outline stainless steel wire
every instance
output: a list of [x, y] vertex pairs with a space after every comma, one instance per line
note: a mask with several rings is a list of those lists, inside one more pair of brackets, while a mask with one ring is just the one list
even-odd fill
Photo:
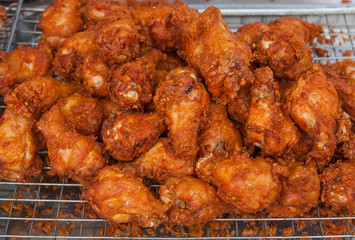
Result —
[[[87, 204], [81, 197], [82, 185], [63, 178], [53, 177], [47, 174], [51, 167], [45, 166], [43, 170], [43, 175], [25, 183], [0, 181], [0, 226], [0, 239], [128, 239], [173, 239], [250, 239], [327, 239], [334, 238], [355, 239], [355, 216], [351, 216], [346, 212], [340, 216], [328, 216], [323, 214], [320, 207], [315, 208], [315, 216], [298, 218], [268, 218], [264, 211], [257, 217], [253, 217], [235, 214], [232, 218], [226, 216], [216, 219], [214, 223], [229, 229], [229, 235], [222, 234], [223, 228], [218, 234], [214, 234], [213, 224], [206, 226], [202, 236], [191, 235], [188, 228], [180, 227], [177, 231], [164, 234], [159, 229], [151, 235], [147, 234], [140, 236], [135, 235], [132, 224], [128, 224], [128, 231], [121, 236], [116, 237], [106, 236], [108, 232], [108, 222], [98, 218], [92, 218]], [[266, 23], [280, 16], [291, 15], [299, 17], [309, 22], [314, 22], [324, 27], [324, 36], [331, 39], [331, 44], [320, 44], [311, 46], [313, 50], [313, 57], [315, 62], [338, 61], [348, 58], [355, 59], [355, 8], [341, 8], [337, 9], [298, 9], [292, 10], [282, 9], [254, 10], [242, 9], [225, 9], [221, 11], [232, 31], [245, 24], [251, 22], [261, 21]], [[23, 5], [23, 1], [0, 1], [0, 4], [5, 5], [9, 16], [0, 32], [0, 50], [14, 50], [18, 45], [35, 46], [40, 36], [41, 32], [37, 25], [44, 6], [36, 6]], [[344, 226], [345, 231], [337, 233], [327, 233], [325, 224], [331, 222]], [[261, 235], [251, 235], [244, 232], [252, 226], [257, 226]], [[315, 53], [317, 48], [321, 48], [327, 51], [326, 56], [319, 56]], [[0, 116], [6, 107], [0, 98]], [[156, 193], [160, 185], [151, 185], [152, 192]], [[47, 152], [43, 151], [38, 153], [45, 161]], [[282, 231], [286, 229], [291, 229], [291, 233], [286, 236]], [[68, 233], [60, 230], [72, 227]], [[299, 225], [305, 225], [302, 230]], [[305, 224], [300, 224], [302, 220]], [[272, 229], [276, 226], [277, 230]]]

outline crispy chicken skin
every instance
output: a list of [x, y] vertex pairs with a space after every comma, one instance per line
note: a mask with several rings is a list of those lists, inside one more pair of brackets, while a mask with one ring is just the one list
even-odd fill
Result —
[[105, 79], [109, 73], [109, 67], [103, 60], [103, 59], [97, 56], [93, 55], [84, 58], [81, 70], [81, 76], [85, 87], [92, 97], [107, 97], [109, 96], [105, 83]]
[[247, 86], [242, 86], [239, 92], [238, 91], [238, 96], [232, 100], [227, 104], [227, 109], [229, 117], [233, 120], [239, 123], [243, 126], [245, 126], [247, 119], [248, 119], [249, 111], [251, 104], [251, 93], [250, 84], [245, 85]]
[[102, 21], [106, 22], [112, 20], [128, 18], [131, 18], [130, 12], [127, 6], [127, 0], [87, 0], [85, 7], [84, 14], [85, 20], [85, 28], [87, 29], [93, 26]]
[[80, 86], [75, 84], [66, 82], [60, 81], [56, 79], [48, 77], [34, 77], [26, 80], [15, 88], [10, 94], [5, 97], [5, 102], [7, 105], [16, 104], [20, 104], [26, 107], [35, 119], [38, 119], [45, 112], [51, 108], [51, 107], [59, 98], [68, 96], [81, 88]]
[[[238, 210], [244, 212], [251, 213], [259, 211], [269, 206], [276, 201], [282, 185], [280, 184], [277, 164], [271, 164], [270, 159], [256, 158], [250, 158], [247, 154], [238, 155], [236, 154], [228, 158], [217, 158], [210, 162], [210, 166], [207, 166], [205, 176], [207, 176], [213, 185], [217, 187], [217, 195], [224, 201], [233, 205]], [[211, 159], [207, 159], [207, 161], [211, 161]]]
[[259, 22], [254, 22], [256, 23], [250, 23], [246, 24], [241, 27], [234, 33], [237, 38], [249, 45], [250, 48], [253, 49], [255, 48], [257, 43], [258, 43], [263, 32], [270, 30], [269, 26], [263, 23]]
[[130, 161], [140, 154], [148, 150], [158, 139], [161, 134], [165, 131], [166, 127], [164, 123], [164, 118], [158, 114], [153, 112], [154, 113], [119, 113], [115, 119], [106, 120], [103, 125], [102, 130], [102, 136], [105, 147], [111, 156], [117, 160], [124, 161]]
[[69, 127], [75, 129], [79, 133], [85, 135], [94, 135], [98, 134], [102, 124], [103, 116], [103, 111], [98, 99], [86, 96], [82, 94], [75, 93], [69, 97], [62, 99], [59, 104], [61, 112], [67, 123]]
[[293, 31], [296, 35], [300, 36], [305, 42], [312, 43], [313, 39], [320, 36], [320, 34], [324, 32], [322, 27], [316, 24], [306, 22], [299, 18], [293, 17], [282, 17], [270, 22], [268, 25], [271, 28], [277, 29], [281, 31], [286, 29], [289, 30]]
[[351, 214], [355, 214], [355, 185], [354, 181], [355, 177], [355, 161], [345, 162], [338, 161], [338, 162], [329, 166], [321, 175], [322, 189], [321, 199], [328, 205], [332, 207], [334, 210], [338, 210], [345, 209]]
[[212, 102], [209, 107], [209, 111], [205, 125], [202, 129], [200, 133], [198, 138], [200, 149], [199, 153], [199, 157], [204, 157], [210, 154], [215, 154], [221, 156], [227, 157], [235, 153], [242, 153], [242, 140], [241, 136], [239, 132], [235, 127], [233, 123], [229, 120], [227, 115], [226, 106]]
[[42, 171], [42, 162], [39, 157], [35, 153], [35, 144], [32, 131], [34, 120], [24, 105], [11, 105], [7, 107], [0, 120], [0, 178], [12, 181], [23, 182], [29, 177], [40, 174]]
[[99, 105], [100, 105], [103, 112], [103, 120], [112, 119], [114, 119], [121, 110], [119, 106], [112, 101], [112, 100], [108, 98], [103, 98], [105, 99], [99, 99]]
[[60, 107], [66, 99], [62, 99], [48, 111], [42, 117], [37, 123], [37, 127], [44, 135], [47, 141], [48, 156], [51, 169], [48, 174], [54, 175], [56, 174], [61, 175], [65, 174], [76, 181], [82, 183], [86, 183], [105, 165], [107, 161], [103, 155], [104, 151], [101, 145], [93, 135], [87, 136], [78, 133], [74, 128], [70, 127], [62, 113]]
[[95, 178], [91, 181], [83, 195], [92, 208], [101, 218], [106, 219], [112, 224], [115, 224], [127, 222], [132, 222], [144, 227], [158, 227], [161, 222], [165, 222], [167, 218], [166, 212], [168, 211], [168, 207], [162, 202], [154, 197], [146, 186], [143, 184], [141, 179], [135, 178], [131, 175], [123, 171], [116, 165], [106, 167], [99, 171]]
[[216, 189], [212, 186], [196, 178], [186, 176], [182, 178], [173, 177], [168, 179], [167, 183], [161, 186], [159, 190], [160, 198], [170, 208], [168, 212], [169, 220], [173, 223], [182, 226], [189, 226], [204, 223], [209, 221], [213, 221], [216, 217], [220, 216], [227, 211], [227, 206], [216, 194]]
[[183, 157], [195, 157], [199, 149], [198, 144], [198, 134], [200, 130], [202, 122], [206, 115], [210, 99], [208, 93], [205, 89], [202, 83], [199, 82], [194, 70], [190, 68], [177, 68], [169, 73], [166, 80], [158, 88], [154, 97], [154, 101], [157, 112], [165, 117], [165, 121], [168, 126], [169, 131], [168, 136], [171, 140], [173, 149], [178, 156]]
[[272, 70], [267, 67], [259, 68], [254, 71], [255, 80], [252, 86], [251, 91], [252, 100], [246, 124], [247, 139], [249, 143], [251, 143], [261, 148], [264, 155], [279, 157], [287, 150], [294, 147], [299, 140], [298, 129], [293, 123], [290, 117], [284, 113], [281, 107], [279, 87], [276, 81], [275, 82]]
[[339, 111], [340, 107], [337, 93], [331, 82], [327, 80], [325, 76], [318, 65], [314, 64], [311, 71], [308, 72], [298, 79], [288, 91], [286, 98], [286, 108], [294, 122], [310, 136], [312, 137], [313, 143], [313, 148], [308, 154], [308, 159], [314, 159], [316, 162], [319, 170], [322, 171], [329, 163], [334, 153], [336, 147], [335, 126], [336, 128], [335, 120], [340, 112]]
[[91, 29], [73, 34], [62, 43], [61, 47], [56, 54], [53, 63], [54, 68], [57, 73], [65, 79], [72, 80], [81, 81], [82, 77], [82, 73], [81, 68], [86, 57], [94, 55], [94, 54], [97, 49], [97, 45], [96, 41], [97, 35], [97, 31], [95, 28], [91, 28]]
[[355, 135], [354, 131], [351, 131], [349, 135], [349, 139], [345, 141], [344, 142], [340, 148], [340, 151], [344, 157], [344, 158], [348, 159], [352, 161], [355, 161]]
[[143, 106], [151, 101], [153, 97], [153, 88], [152, 84], [155, 78], [156, 72], [156, 67], [159, 61], [163, 59], [163, 54], [158, 50], [152, 49], [147, 51], [143, 56], [116, 68], [111, 71], [110, 76], [106, 80], [106, 86], [112, 100], [122, 108], [131, 109], [129, 108], [141, 109]]
[[191, 66], [199, 70], [205, 81], [208, 90], [211, 94], [214, 100], [222, 104], [227, 104], [231, 100], [237, 97], [240, 87], [245, 85], [249, 82], [253, 81], [253, 75], [249, 69], [250, 61], [252, 57], [250, 48], [247, 44], [237, 39], [228, 28], [220, 12], [217, 8], [212, 6], [208, 8], [200, 15], [194, 10], [190, 8], [185, 4], [181, 2], [177, 2], [174, 6], [174, 10], [171, 20], [172, 24], [181, 30], [183, 38], [186, 44], [186, 60]]
[[354, 122], [355, 120], [355, 61], [351, 59], [345, 59], [344, 61], [340, 62], [333, 63], [333, 64], [329, 62], [325, 65], [321, 65], [322, 68], [327, 77], [333, 84], [338, 93], [342, 107], [351, 117]]
[[81, 18], [81, 1], [65, 0], [55, 0], [52, 5], [49, 5], [41, 15], [38, 25], [43, 31], [41, 38], [50, 44], [53, 49], [57, 49], [61, 43], [68, 37], [82, 29], [83, 22]]
[[180, 177], [192, 175], [194, 174], [195, 164], [196, 158], [183, 158], [176, 155], [171, 147], [167, 138], [160, 138], [147, 152], [143, 153], [130, 164], [131, 166], [135, 168], [138, 176], [141, 177], [147, 177], [153, 179], [157, 182], [161, 184], [165, 183], [168, 178], [173, 177]]
[[310, 211], [310, 209], [317, 206], [320, 193], [320, 180], [317, 171], [316, 167], [312, 164], [305, 165], [301, 163], [295, 162], [290, 162], [287, 167], [288, 167], [288, 172], [286, 176], [280, 176], [281, 186], [281, 191], [277, 201], [268, 208], [267, 209], [270, 217], [301, 217], [306, 213]]
[[51, 51], [48, 46], [44, 43], [39, 43], [38, 47], [28, 47], [26, 48], [21, 45], [18, 46], [16, 50], [6, 53], [0, 51], [0, 95], [8, 95], [15, 86], [15, 85], [20, 83], [25, 79], [37, 76], [46, 76], [51, 74], [50, 69], [51, 64], [53, 57]]
[[139, 34], [139, 26], [136, 25], [133, 19], [119, 19], [108, 23], [98, 24], [98, 29], [96, 42], [98, 47], [98, 55], [102, 57], [109, 65], [116, 64], [121, 64], [131, 60], [140, 55], [140, 43], [144, 42], [144, 37]]

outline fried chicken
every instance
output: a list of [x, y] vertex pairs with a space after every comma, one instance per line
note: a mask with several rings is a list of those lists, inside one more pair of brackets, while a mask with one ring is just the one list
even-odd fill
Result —
[[354, 196], [355, 188], [355, 181], [354, 183], [355, 175], [355, 161], [345, 162], [338, 161], [334, 164], [332, 164], [323, 172], [321, 176], [322, 186], [322, 191], [321, 198], [327, 205], [331, 206], [334, 210], [338, 210], [345, 209], [351, 214], [355, 214], [355, 194]]
[[153, 97], [153, 88], [152, 84], [156, 75], [156, 66], [163, 58], [163, 54], [159, 51], [155, 49], [152, 49], [147, 51], [143, 56], [123, 65], [111, 70], [110, 76], [106, 80], [106, 86], [112, 100], [122, 108], [131, 109], [129, 108], [141, 109], [143, 106], [151, 101]]
[[196, 170], [199, 178], [217, 187], [217, 195], [226, 202], [233, 205], [237, 211], [251, 213], [259, 211], [269, 206], [276, 201], [281, 188], [281, 185], [279, 179], [279, 165], [271, 163], [271, 159], [255, 158], [251, 158], [245, 154], [235, 154], [228, 158], [217, 157], [215, 158], [203, 158], [198, 161]]
[[199, 70], [204, 79], [208, 90], [211, 94], [214, 100], [222, 104], [226, 104], [237, 97], [239, 89], [248, 83], [253, 81], [253, 75], [249, 69], [250, 61], [252, 57], [250, 48], [247, 44], [237, 39], [228, 28], [220, 12], [217, 8], [212, 6], [206, 9], [200, 16], [196, 10], [190, 8], [185, 4], [181, 2], [177, 2], [174, 6], [174, 10], [170, 21], [181, 32], [186, 45], [186, 59], [189, 65]]
[[288, 170], [287, 176], [280, 176], [281, 186], [281, 191], [279, 196], [276, 202], [271, 205], [267, 210], [270, 217], [302, 217], [306, 213], [310, 211], [310, 209], [317, 206], [320, 193], [320, 180], [317, 171], [316, 167], [312, 164], [307, 165], [296, 162], [292, 162], [287, 164]]
[[11, 105], [7, 107], [0, 120], [0, 178], [12, 181], [23, 182], [32, 176], [40, 174], [42, 171], [42, 162], [35, 152], [35, 148], [36, 148], [32, 131], [34, 120], [24, 105]]
[[342, 107], [351, 117], [353, 122], [355, 119], [355, 61], [351, 59], [347, 59], [340, 62], [333, 63], [333, 64], [329, 62], [325, 65], [321, 65], [322, 68], [327, 77], [332, 83], [335, 89], [337, 90], [340, 101]]
[[313, 64], [312, 70], [303, 75], [298, 81], [294, 83], [292, 87], [288, 91], [286, 98], [286, 106], [287, 110], [294, 122], [310, 136], [311, 136], [313, 143], [313, 148], [308, 154], [308, 159], [314, 159], [316, 162], [319, 170], [322, 171], [329, 163], [334, 153], [336, 147], [335, 126], [336, 128], [335, 120], [338, 116], [340, 107], [337, 93], [331, 82], [327, 79], [317, 64]]
[[59, 104], [61, 112], [67, 123], [70, 128], [75, 129], [79, 133], [85, 135], [94, 135], [98, 134], [101, 128], [103, 116], [103, 111], [101, 106], [98, 100], [81, 94], [75, 93], [69, 97], [62, 99]]
[[47, 7], [41, 15], [38, 25], [43, 31], [41, 38], [48, 42], [53, 49], [58, 49], [60, 45], [64, 40], [82, 29], [83, 22], [81, 18], [81, 1], [63, 0], [55, 0], [52, 4]]
[[195, 164], [196, 158], [183, 158], [176, 155], [171, 147], [167, 138], [160, 138], [149, 150], [143, 153], [129, 165], [136, 169], [136, 172], [139, 177], [147, 177], [153, 179], [157, 182], [161, 184], [165, 183], [168, 178], [173, 177], [181, 177], [185, 176], [194, 175]]
[[164, 132], [166, 128], [163, 117], [156, 113], [119, 113], [115, 119], [110, 119], [105, 121], [102, 127], [102, 136], [105, 147], [111, 156], [117, 160], [124, 161], [128, 161], [132, 160], [141, 153], [147, 151], [158, 139], [160, 135]]
[[247, 86], [242, 86], [238, 93], [238, 96], [232, 100], [227, 104], [227, 110], [230, 118], [243, 126], [245, 126], [247, 119], [248, 119], [249, 111], [251, 104], [251, 93], [250, 84], [245, 85]]
[[112, 224], [115, 224], [127, 222], [132, 222], [144, 227], [158, 227], [161, 222], [167, 221], [167, 215], [168, 207], [162, 202], [154, 197], [146, 186], [143, 184], [141, 179], [135, 178], [131, 175], [123, 171], [118, 167], [114, 165], [106, 167], [99, 171], [95, 178], [91, 181], [83, 195], [92, 208], [101, 218], [106, 219]]
[[194, 70], [190, 68], [177, 68], [169, 73], [166, 80], [158, 88], [154, 97], [154, 101], [157, 112], [165, 117], [165, 121], [168, 126], [169, 131], [168, 136], [171, 140], [173, 149], [178, 156], [191, 158], [195, 157], [199, 149], [198, 144], [198, 134], [200, 130], [202, 122], [208, 109], [210, 98], [202, 83], [199, 82]]
[[28, 47], [26, 48], [21, 45], [18, 46], [16, 50], [6, 53], [0, 51], [0, 95], [5, 95], [9, 94], [14, 87], [26, 79], [31, 78], [37, 76], [44, 76], [51, 75], [50, 68], [53, 57], [51, 51], [48, 46], [44, 43], [39, 43], [38, 47]]
[[7, 18], [7, 12], [4, 6], [0, 5], [0, 28], [2, 28], [4, 22]]
[[106, 98], [104, 99], [99, 99], [99, 105], [100, 105], [103, 112], [103, 120], [112, 119], [114, 119], [121, 110], [118, 105], [114, 103], [111, 99]]
[[235, 127], [233, 123], [229, 120], [227, 115], [226, 106], [212, 102], [211, 103], [209, 108], [209, 112], [207, 116], [207, 121], [201, 131], [198, 138], [200, 149], [199, 153], [199, 157], [204, 157], [212, 154], [227, 157], [233, 154], [242, 152], [242, 140], [241, 136], [239, 132]]
[[263, 32], [267, 31], [271, 28], [269, 26], [263, 23], [259, 22], [254, 22], [256, 23], [249, 23], [244, 25], [237, 30], [234, 34], [237, 38], [249, 45], [250, 49], [255, 49], [257, 43], [258, 43]]
[[254, 71], [255, 79], [251, 89], [252, 100], [246, 124], [247, 138], [249, 142], [262, 149], [263, 154], [270, 156], [279, 157], [287, 150], [294, 147], [299, 140], [298, 130], [288, 115], [284, 113], [281, 107], [279, 88], [277, 82], [275, 82], [272, 70], [267, 67], [259, 68]]
[[65, 175], [81, 183], [87, 183], [107, 162], [106, 158], [103, 156], [104, 152], [103, 148], [99, 142], [97, 142], [95, 137], [91, 135], [89, 136], [82, 135], [70, 126], [62, 113], [61, 108], [66, 103], [66, 99], [62, 99], [48, 111], [42, 117], [37, 123], [37, 127], [44, 135], [47, 141], [48, 156], [51, 169], [47, 174], [54, 175]]
[[16, 87], [10, 94], [5, 97], [5, 102], [7, 105], [18, 104], [25, 106], [35, 119], [40, 118], [43, 113], [50, 109], [53, 104], [61, 97], [66, 97], [70, 95], [81, 88], [80, 86], [75, 84], [66, 82], [60, 81], [56, 79], [47, 77], [34, 77], [28, 79]]
[[203, 223], [214, 220], [216, 217], [220, 216], [227, 211], [228, 207], [216, 194], [216, 189], [208, 184], [196, 178], [186, 176], [182, 178], [169, 178], [166, 184], [162, 185], [159, 190], [160, 199], [169, 206], [168, 216], [170, 221], [175, 224], [182, 226], [189, 226]]

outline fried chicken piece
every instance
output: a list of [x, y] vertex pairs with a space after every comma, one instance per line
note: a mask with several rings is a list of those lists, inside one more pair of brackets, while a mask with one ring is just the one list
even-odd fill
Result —
[[156, 1], [140, 1], [130, 0], [129, 5], [132, 9], [131, 13], [134, 19], [138, 21], [140, 25], [148, 34], [147, 38], [151, 38], [152, 45], [162, 51], [166, 52], [170, 52], [178, 49], [181, 50], [185, 49], [185, 44], [182, 38], [181, 34], [180, 29], [176, 28], [170, 21], [174, 3], [167, 1], [162, 0]]
[[54, 68], [57, 73], [65, 79], [72, 80], [81, 81], [83, 75], [81, 70], [85, 57], [93, 56], [98, 47], [96, 41], [97, 35], [97, 31], [95, 28], [91, 28], [91, 29], [81, 32], [76, 33], [69, 37], [62, 43], [61, 47], [56, 54], [53, 63]]
[[168, 136], [171, 140], [173, 149], [178, 156], [191, 158], [195, 157], [199, 149], [198, 144], [198, 134], [200, 130], [202, 122], [208, 109], [210, 98], [202, 83], [198, 81], [195, 71], [190, 68], [177, 68], [179, 69], [172, 70], [167, 77], [167, 80], [163, 82], [157, 90], [154, 99], [157, 112], [165, 117], [165, 121], [168, 126], [169, 131]]
[[114, 119], [117, 115], [120, 110], [121, 112], [121, 110], [118, 105], [114, 103], [111, 99], [106, 98], [104, 99], [99, 99], [99, 105], [100, 105], [103, 112], [103, 121], [109, 119]]
[[254, 71], [255, 80], [251, 89], [252, 100], [246, 124], [246, 129], [248, 142], [249, 142], [262, 149], [263, 154], [270, 156], [279, 157], [287, 150], [294, 147], [299, 140], [298, 129], [293, 123], [290, 117], [284, 113], [281, 107], [279, 88], [277, 83], [275, 82], [272, 70], [268, 67], [259, 68]]
[[313, 148], [308, 154], [308, 159], [314, 159], [316, 162], [319, 170], [322, 171], [329, 163], [334, 153], [336, 147], [335, 126], [336, 128], [335, 120], [339, 113], [340, 106], [337, 93], [331, 82], [327, 80], [322, 71], [317, 64], [314, 64], [311, 71], [310, 71], [305, 74], [290, 88], [286, 97], [286, 108], [294, 122], [310, 136], [312, 137], [313, 143]]
[[20, 83], [26, 79], [31, 78], [37, 76], [46, 76], [51, 74], [50, 69], [51, 64], [53, 57], [48, 45], [40, 42], [37, 47], [28, 47], [26, 48], [21, 45], [18, 46], [16, 50], [6, 53], [0, 51], [0, 95], [5, 95], [9, 94], [16, 84]]
[[226, 106], [212, 102], [209, 108], [209, 112], [207, 116], [207, 121], [201, 131], [198, 138], [200, 149], [199, 153], [199, 157], [203, 157], [207, 156], [211, 154], [215, 154], [221, 156], [227, 157], [233, 154], [242, 152], [242, 140], [241, 136], [239, 132], [235, 127], [233, 123], [229, 120], [227, 115]]
[[247, 119], [248, 119], [249, 111], [251, 104], [251, 95], [250, 84], [245, 85], [247, 86], [242, 86], [238, 93], [238, 96], [232, 100], [227, 104], [227, 110], [229, 115], [231, 119], [239, 123], [244, 126], [245, 126]]
[[101, 128], [103, 117], [103, 111], [99, 103], [98, 99], [93, 98], [86, 96], [82, 94], [75, 93], [69, 97], [62, 99], [59, 104], [61, 112], [66, 121], [67, 125], [71, 128], [76, 130], [79, 133], [83, 135], [94, 135], [98, 134]]
[[96, 40], [98, 48], [98, 55], [104, 59], [109, 65], [117, 64], [121, 64], [129, 61], [137, 57], [140, 53], [140, 43], [144, 42], [144, 37], [141, 35], [139, 33], [140, 28], [136, 25], [133, 19], [120, 19], [107, 23], [103, 23], [98, 25], [97, 39]]
[[160, 138], [148, 151], [143, 153], [130, 164], [130, 166], [134, 167], [138, 176], [144, 178], [142, 177], [147, 177], [153, 179], [161, 184], [165, 183], [168, 178], [173, 177], [180, 177], [192, 175], [194, 174], [195, 164], [196, 158], [183, 158], [176, 155], [171, 147], [167, 138]]
[[84, 14], [85, 18], [85, 28], [87, 29], [95, 25], [100, 22], [106, 22], [112, 20], [120, 19], [131, 18], [130, 12], [127, 6], [127, 0], [87, 0], [85, 6], [85, 10]]
[[257, 22], [253, 23], [249, 23], [244, 25], [237, 30], [234, 34], [237, 38], [249, 45], [250, 48], [253, 49], [255, 48], [257, 43], [258, 43], [263, 32], [267, 31], [271, 28], [270, 27], [261, 22]]
[[169, 178], [166, 184], [162, 185], [159, 190], [160, 199], [169, 206], [168, 216], [170, 221], [175, 224], [182, 226], [189, 226], [209, 222], [220, 216], [227, 211], [227, 206], [216, 194], [216, 189], [208, 184], [196, 178], [186, 176], [182, 178]]
[[178, 28], [181, 32], [186, 45], [186, 60], [191, 66], [199, 70], [205, 81], [208, 90], [215, 101], [225, 105], [237, 96], [241, 86], [245, 86], [248, 82], [252, 82], [254, 78], [253, 75], [249, 69], [250, 61], [252, 57], [251, 50], [247, 44], [237, 39], [228, 28], [218, 8], [212, 6], [207, 8], [200, 16], [197, 11], [190, 8], [185, 4], [181, 2], [177, 2], [174, 6], [174, 10], [171, 19], [172, 24]]
[[131, 109], [129, 108], [137, 109], [141, 109], [143, 106], [151, 101], [153, 96], [153, 88], [152, 83], [155, 77], [157, 63], [163, 59], [163, 54], [159, 51], [155, 49], [152, 49], [147, 51], [143, 56], [121, 66], [119, 66], [111, 71], [110, 76], [106, 80], [106, 86], [112, 100], [122, 108]]
[[87, 136], [81, 134], [71, 127], [70, 127], [62, 113], [60, 106], [65, 105], [65, 99], [62, 99], [48, 111], [42, 117], [37, 123], [37, 127], [44, 135], [47, 141], [48, 156], [51, 169], [48, 173], [51, 175], [66, 175], [78, 182], [83, 183], [87, 183], [107, 162], [106, 158], [103, 156], [104, 152], [103, 148], [99, 142], [98, 143], [93, 135]]
[[27, 110], [25, 106], [19, 105], [10, 105], [5, 110], [0, 120], [0, 178], [12, 181], [23, 182], [29, 177], [40, 174], [42, 171], [42, 162], [39, 157], [35, 153], [35, 144], [32, 131], [31, 130], [35, 121]]
[[351, 214], [355, 214], [355, 194], [354, 196], [355, 188], [355, 181], [354, 183], [355, 175], [355, 162], [344, 162], [338, 161], [338, 162], [329, 166], [321, 175], [322, 189], [321, 199], [328, 205], [332, 207], [334, 210], [338, 210], [345, 209]]
[[244, 212], [251, 213], [259, 211], [269, 206], [276, 201], [281, 188], [278, 171], [279, 167], [277, 164], [271, 164], [271, 159], [257, 158], [251, 158], [245, 154], [240, 155], [236, 154], [228, 158], [217, 157], [215, 158], [201, 158], [197, 164], [196, 171], [200, 179], [208, 182], [217, 187], [217, 195], [227, 203], [231, 204], [238, 210]]
[[103, 219], [107, 219], [112, 224], [128, 222], [136, 223], [143, 227], [158, 227], [161, 222], [167, 221], [167, 215], [168, 207], [162, 202], [154, 197], [146, 186], [143, 184], [141, 179], [135, 178], [131, 175], [123, 171], [116, 165], [106, 167], [99, 171], [95, 178], [91, 181], [83, 195], [94, 211]]
[[53, 49], [58, 49], [61, 43], [68, 37], [82, 29], [83, 22], [81, 18], [81, 1], [63, 0], [54, 0], [51, 6], [50, 4], [41, 15], [38, 25], [43, 31], [41, 38], [48, 42]]
[[119, 113], [115, 119], [110, 119], [105, 121], [102, 127], [102, 136], [105, 147], [112, 157], [121, 161], [130, 161], [140, 154], [148, 150], [158, 139], [160, 135], [164, 132], [166, 128], [163, 117], [156, 113]]
[[4, 6], [0, 5], [0, 29], [1, 27], [2, 29], [3, 23], [7, 18], [7, 12]]
[[109, 67], [100, 57], [93, 55], [84, 58], [81, 70], [81, 76], [85, 87], [92, 97], [108, 97], [109, 95], [105, 85], [105, 78], [108, 76], [109, 72]]
[[314, 38], [319, 37], [321, 33], [325, 32], [324, 31], [322, 27], [314, 23], [310, 23], [306, 22], [299, 18], [293, 17], [282, 17], [270, 22], [268, 25], [271, 29], [272, 28], [280, 30], [289, 30], [293, 31], [296, 35], [302, 37], [302, 38], [305, 42], [312, 43]]
[[301, 217], [308, 212], [313, 208], [317, 206], [320, 193], [320, 180], [317, 171], [316, 167], [312, 164], [305, 165], [297, 162], [293, 162], [288, 164], [288, 172], [287, 176], [280, 176], [281, 186], [281, 191], [277, 201], [268, 208], [267, 209], [270, 217]]
[[355, 159], [355, 135], [354, 131], [351, 131], [349, 135], [349, 139], [344, 142], [340, 148], [340, 152], [342, 153], [343, 157], [350, 160], [350, 161], [354, 161]]
[[61, 97], [66, 97], [70, 95], [81, 88], [80, 86], [75, 84], [66, 82], [60, 81], [56, 79], [47, 77], [34, 77], [26, 80], [15, 88], [10, 94], [5, 97], [5, 102], [7, 105], [16, 104], [24, 105], [36, 120], [45, 112], [50, 109], [53, 104]]
[[337, 91], [339, 96], [342, 108], [351, 116], [351, 120], [355, 122], [355, 61], [351, 59], [347, 59], [341, 62], [331, 63], [329, 62], [325, 65], [321, 65], [322, 68], [328, 79], [333, 83], [334, 87]]

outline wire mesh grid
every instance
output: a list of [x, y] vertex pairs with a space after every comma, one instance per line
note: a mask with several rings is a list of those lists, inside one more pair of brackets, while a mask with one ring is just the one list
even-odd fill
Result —
[[[65, 176], [61, 178], [47, 175], [51, 167], [45, 166], [42, 175], [26, 183], [0, 181], [0, 239], [125, 239], [129, 238], [138, 239], [183, 239], [187, 238], [200, 239], [301, 239], [305, 238], [320, 239], [336, 238], [349, 240], [355, 238], [355, 216], [349, 216], [345, 211], [335, 215], [330, 215], [326, 208], [319, 201], [319, 205], [308, 217], [300, 218], [268, 218], [266, 212], [250, 215], [226, 215], [208, 224], [201, 230], [183, 227], [175, 227], [167, 228], [161, 225], [157, 230], [145, 229], [137, 230], [135, 226], [128, 224], [122, 224], [118, 235], [112, 236], [108, 222], [95, 217], [87, 204], [81, 197], [82, 186], [69, 180]], [[246, 23], [260, 21], [266, 23], [282, 15], [294, 15], [310, 22], [314, 22], [323, 26], [325, 31], [324, 36], [330, 39], [330, 43], [312, 45], [314, 62], [339, 61], [349, 57], [355, 59], [355, 9], [318, 10], [311, 12], [306, 9], [296, 11], [276, 10], [267, 12], [228, 10], [222, 10], [226, 21], [233, 32]], [[22, 0], [16, 2], [0, 1], [0, 3], [7, 6], [9, 18], [0, 32], [0, 46], [2, 50], [10, 50], [15, 49], [17, 45], [35, 46], [41, 33], [37, 26], [40, 14], [43, 10], [43, 6], [23, 6]], [[152, 192], [156, 196], [160, 185], [149, 185]], [[6, 107], [1, 97], [0, 102], [0, 116]], [[47, 152], [43, 151], [38, 153], [46, 162]], [[322, 54], [317, 56], [318, 49], [322, 49]]]

